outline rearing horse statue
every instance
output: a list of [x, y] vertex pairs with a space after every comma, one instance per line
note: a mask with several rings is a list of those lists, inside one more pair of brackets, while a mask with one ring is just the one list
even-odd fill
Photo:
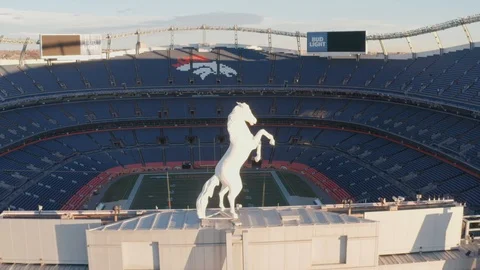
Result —
[[257, 120], [246, 103], [238, 103], [228, 117], [227, 128], [230, 139], [230, 144], [228, 149], [215, 168], [215, 173], [204, 185], [202, 190], [197, 199], [196, 204], [197, 214], [199, 218], [206, 218], [205, 213], [209, 198], [213, 197], [214, 188], [221, 183], [222, 185], [219, 195], [219, 206], [222, 212], [225, 210], [223, 200], [226, 193], [228, 192], [228, 198], [230, 206], [230, 212], [235, 220], [239, 217], [235, 212], [235, 200], [243, 187], [240, 171], [241, 167], [247, 159], [252, 150], [256, 149], [256, 154], [255, 161], [258, 162], [261, 158], [261, 140], [262, 136], [268, 137], [270, 145], [275, 145], [275, 141], [272, 135], [263, 129], [259, 130], [255, 136], [250, 131], [246, 123], [247, 122], [251, 125], [255, 125]]

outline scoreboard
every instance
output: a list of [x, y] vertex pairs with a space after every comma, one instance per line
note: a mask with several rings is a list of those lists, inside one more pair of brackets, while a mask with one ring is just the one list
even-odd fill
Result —
[[45, 59], [78, 59], [99, 56], [102, 54], [102, 36], [97, 34], [79, 35], [81, 34], [42, 34], [40, 37], [40, 47], [41, 57]]
[[354, 53], [359, 54], [366, 53], [366, 31], [340, 31], [336, 32], [307, 32], [307, 52], [311, 53], [320, 52], [333, 52]]

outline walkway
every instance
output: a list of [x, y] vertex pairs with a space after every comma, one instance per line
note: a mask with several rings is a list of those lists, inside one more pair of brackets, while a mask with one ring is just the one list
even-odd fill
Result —
[[122, 209], [130, 209], [131, 205], [140, 186], [143, 180], [144, 176], [144, 174], [141, 174], [137, 180], [129, 195], [128, 199], [126, 200], [122, 206]]

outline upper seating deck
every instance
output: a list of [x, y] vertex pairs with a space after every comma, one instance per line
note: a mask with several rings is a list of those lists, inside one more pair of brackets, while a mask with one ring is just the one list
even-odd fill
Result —
[[23, 96], [53, 93], [64, 91], [92, 91], [96, 89], [121, 88], [135, 89], [139, 87], [160, 87], [183, 86], [199, 87], [213, 85], [226, 87], [240, 84], [244, 87], [260, 86], [269, 87], [279, 86], [316, 87], [331, 87], [354, 88], [359, 90], [405, 94], [445, 102], [465, 103], [474, 106], [480, 105], [480, 48], [465, 49], [448, 53], [406, 60], [361, 59], [330, 59], [314, 56], [298, 56], [281, 53], [270, 54], [266, 52], [240, 48], [215, 48], [208, 52], [200, 52], [191, 48], [186, 48], [169, 51], [150, 51], [134, 55], [119, 56], [108, 59], [60, 64], [55, 63], [51, 66], [28, 65], [21, 68], [14, 66], [0, 67], [0, 101]]

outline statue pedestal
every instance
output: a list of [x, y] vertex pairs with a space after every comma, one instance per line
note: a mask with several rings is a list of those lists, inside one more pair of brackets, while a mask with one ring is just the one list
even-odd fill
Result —
[[201, 219], [201, 227], [214, 227], [217, 229], [225, 229], [232, 228], [236, 226], [241, 226], [242, 224], [240, 220], [238, 219], [233, 219], [233, 218], [229, 212], [228, 213], [226, 212], [218, 211], [210, 215], [206, 216], [206, 218]]

